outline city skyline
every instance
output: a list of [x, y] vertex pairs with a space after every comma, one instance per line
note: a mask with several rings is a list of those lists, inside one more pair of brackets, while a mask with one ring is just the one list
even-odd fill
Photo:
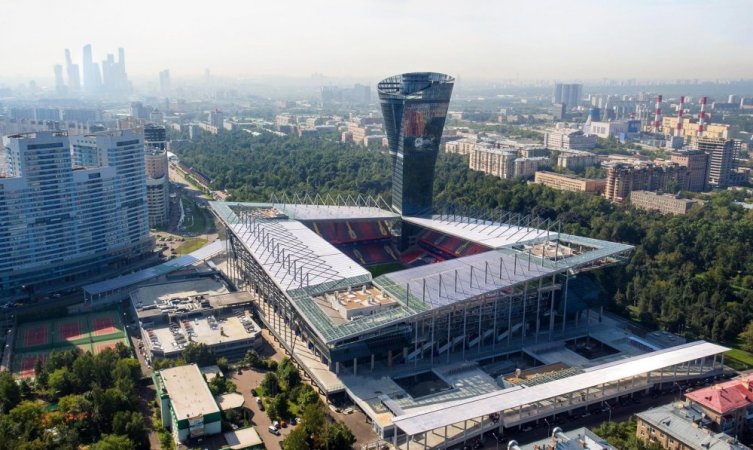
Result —
[[[65, 63], [63, 48], [71, 48], [74, 64], [82, 64], [81, 48], [88, 44], [93, 48], [93, 62], [101, 63], [112, 50], [123, 47], [129, 54], [129, 77], [157, 79], [159, 72], [168, 68], [175, 77], [199, 76], [208, 67], [213, 75], [262, 77], [283, 74], [305, 76], [320, 72], [328, 76], [375, 78], [378, 74], [431, 69], [475, 79], [511, 78], [577, 80], [607, 78], [672, 79], [737, 79], [747, 77], [753, 70], [753, 62], [743, 57], [753, 39], [740, 31], [753, 7], [743, 0], [713, 3], [694, 1], [642, 1], [611, 5], [608, 9], [593, 1], [553, 2], [468, 2], [461, 9], [453, 3], [416, 1], [363, 2], [354, 4], [339, 1], [307, 2], [286, 1], [240, 9], [223, 0], [209, 8], [179, 9], [169, 3], [148, 4], [140, 0], [115, 14], [108, 8], [95, 9], [85, 2], [70, 5], [12, 1], [5, 9], [6, 25], [1, 33], [0, 53], [13, 64], [4, 77], [53, 79], [53, 65]], [[59, 28], [54, 43], [44, 34], [28, 33], [29, 18], [34, 17], [35, 27]], [[23, 36], [23, 47], [12, 37]], [[380, 69], [375, 69], [374, 60], [380, 60]]]

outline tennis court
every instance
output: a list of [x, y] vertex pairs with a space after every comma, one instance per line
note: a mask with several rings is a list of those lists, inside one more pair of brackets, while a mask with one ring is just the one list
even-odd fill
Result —
[[51, 352], [68, 350], [76, 348], [84, 352], [91, 352], [96, 355], [108, 348], [114, 348], [119, 341], [129, 346], [126, 332], [119, 314], [118, 310], [107, 310], [83, 314], [73, 315], [61, 318], [49, 319], [19, 324], [12, 355], [12, 371], [21, 377], [33, 377], [35, 365], [38, 359], [44, 363]]

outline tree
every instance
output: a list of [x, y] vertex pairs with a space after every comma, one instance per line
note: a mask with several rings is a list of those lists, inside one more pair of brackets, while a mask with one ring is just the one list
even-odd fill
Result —
[[282, 444], [284, 450], [308, 450], [312, 448], [307, 435], [303, 427], [297, 427], [292, 430], [284, 440]]
[[264, 365], [263, 359], [259, 355], [257, 351], [253, 349], [249, 349], [244, 358], [244, 363], [249, 366], [255, 368], [262, 368]]
[[130, 450], [134, 448], [133, 444], [130, 439], [126, 436], [120, 435], [109, 434], [103, 436], [99, 441], [90, 447], [91, 450]]
[[218, 358], [217, 359], [217, 365], [222, 372], [225, 373], [229, 370], [229, 363], [227, 358], [225, 357], [220, 357]]
[[13, 435], [22, 441], [32, 441], [41, 435], [42, 428], [41, 423], [41, 419], [43, 412], [41, 405], [32, 401], [22, 401], [11, 410], [9, 414], [10, 419], [15, 425], [15, 431]]
[[744, 330], [739, 336], [742, 348], [749, 352], [753, 352], [753, 321], [750, 321]]
[[298, 369], [289, 358], [284, 358], [278, 365], [276, 373], [279, 380], [280, 385], [282, 389], [287, 391], [292, 389], [300, 383], [300, 375]]
[[21, 400], [21, 394], [19, 386], [16, 383], [12, 375], [6, 371], [2, 371], [0, 374], [0, 414], [5, 414], [16, 406]]
[[303, 408], [308, 405], [318, 403], [320, 400], [319, 396], [315, 390], [310, 385], [306, 384], [302, 384], [298, 392], [296, 400], [299, 406]]
[[216, 365], [217, 360], [212, 350], [206, 344], [200, 343], [194, 343], [192, 342], [186, 346], [182, 353], [183, 358], [188, 365], [194, 363], [201, 367]]
[[303, 427], [305, 428], [307, 435], [313, 435], [315, 434], [320, 436], [327, 422], [324, 410], [324, 406], [320, 403], [317, 403], [308, 405], [304, 408], [302, 417], [303, 421]]
[[144, 424], [144, 419], [142, 415], [135, 411], [119, 411], [114, 414], [113, 421], [112, 430], [114, 434], [123, 435], [127, 436], [134, 445], [134, 448], [147, 450], [149, 447], [149, 441], [146, 428]]
[[48, 387], [52, 394], [56, 397], [64, 396], [72, 392], [73, 385], [71, 381], [71, 377], [67, 368], [64, 366], [53, 371], [49, 376], [48, 383]]
[[347, 450], [352, 448], [352, 444], [355, 443], [356, 439], [350, 429], [342, 422], [337, 422], [328, 426], [327, 435], [327, 443], [326, 447], [331, 450]]
[[273, 420], [280, 419], [285, 419], [289, 417], [289, 410], [287, 401], [287, 397], [284, 393], [280, 393], [270, 398], [269, 401], [267, 411], [268, 416]]
[[272, 372], [266, 374], [262, 381], [261, 380], [260, 386], [263, 391], [264, 395], [272, 397], [276, 395], [279, 391], [278, 377]]

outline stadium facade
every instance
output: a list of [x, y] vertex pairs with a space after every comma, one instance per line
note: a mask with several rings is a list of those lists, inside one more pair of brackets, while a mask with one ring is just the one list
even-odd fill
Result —
[[[581, 273], [623, 263], [632, 246], [561, 233], [559, 222], [501, 211], [485, 215], [432, 205], [430, 197], [436, 155], [432, 150], [441, 135], [452, 78], [437, 74], [406, 74], [381, 81], [379, 88], [393, 161], [393, 205], [371, 198], [275, 197], [267, 203], [210, 202], [210, 207], [225, 228], [227, 261], [223, 268], [232, 285], [252, 293], [254, 309], [266, 327], [301, 366], [321, 392], [334, 399], [345, 395], [368, 415], [377, 434], [400, 448], [445, 448], [491, 430], [504, 430], [561, 413], [689, 378], [721, 373], [725, 348], [704, 342], [681, 344], [661, 335], [655, 340], [633, 336], [598, 311], [598, 289]], [[405, 112], [424, 109], [423, 97], [437, 97], [432, 125], [420, 133], [404, 132], [415, 127], [414, 117], [430, 117]], [[502, 377], [524, 366], [543, 371], [534, 384], [518, 376]], [[406, 147], [406, 136], [427, 139], [427, 155], [416, 156], [415, 142]]]
[[3, 138], [8, 177], [0, 177], [0, 246], [4, 249], [0, 254], [0, 298], [11, 300], [74, 286], [96, 274], [106, 274], [140, 260], [150, 254], [153, 244], [149, 234], [144, 173], [144, 152], [142, 135], [133, 131], [122, 131], [68, 137], [65, 132], [41, 132], [7, 136]]
[[402, 214], [421, 214], [430, 213], [432, 209], [432, 194], [435, 165], [455, 78], [443, 74], [427, 72], [399, 74], [378, 82], [378, 93], [384, 119], [393, 169], [392, 202], [393, 209]]

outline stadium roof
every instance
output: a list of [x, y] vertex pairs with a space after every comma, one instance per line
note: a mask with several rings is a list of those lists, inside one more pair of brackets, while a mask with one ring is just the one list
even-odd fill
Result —
[[173, 259], [161, 264], [122, 276], [87, 285], [83, 287], [85, 293], [91, 295], [96, 295], [119, 290], [125, 288], [153, 279], [160, 276], [211, 258], [225, 250], [225, 241], [217, 240], [189, 254]]
[[[388, 210], [374, 206], [354, 205], [301, 204], [281, 203], [258, 203], [236, 202], [209, 202], [213, 204], [219, 203], [230, 208], [255, 208], [259, 209], [266, 208], [274, 208], [285, 214], [288, 218], [296, 220], [307, 221], [348, 220], [385, 220], [396, 219], [401, 216]], [[212, 205], [217, 209], [219, 205]]]
[[265, 204], [210, 202], [211, 207], [232, 230], [246, 249], [262, 267], [273, 281], [284, 291], [305, 286], [313, 286], [324, 283], [365, 275], [370, 277], [369, 272], [299, 221], [283, 217], [279, 218], [269, 218], [238, 215], [233, 208], [249, 208], [249, 211], [269, 209], [271, 205]]
[[616, 361], [587, 369], [582, 373], [570, 377], [528, 387], [518, 386], [457, 401], [433, 405], [415, 412], [396, 417], [392, 422], [409, 435], [414, 435], [463, 421], [538, 402], [596, 386], [671, 366], [726, 352], [728, 348], [703, 341], [697, 341], [687, 344]]
[[412, 296], [433, 308], [441, 307], [536, 279], [562, 271], [542, 265], [539, 259], [533, 258], [531, 264], [525, 258], [511, 252], [497, 251], [489, 251], [482, 253], [391, 273], [378, 278], [376, 282], [384, 278], [400, 286], [405, 286]]
[[[402, 220], [430, 229], [471, 241], [492, 248], [498, 248], [519, 242], [547, 236], [547, 231], [530, 227], [521, 226], [487, 220], [451, 215], [435, 215], [428, 217], [405, 216]], [[556, 236], [556, 231], [550, 234]]]

